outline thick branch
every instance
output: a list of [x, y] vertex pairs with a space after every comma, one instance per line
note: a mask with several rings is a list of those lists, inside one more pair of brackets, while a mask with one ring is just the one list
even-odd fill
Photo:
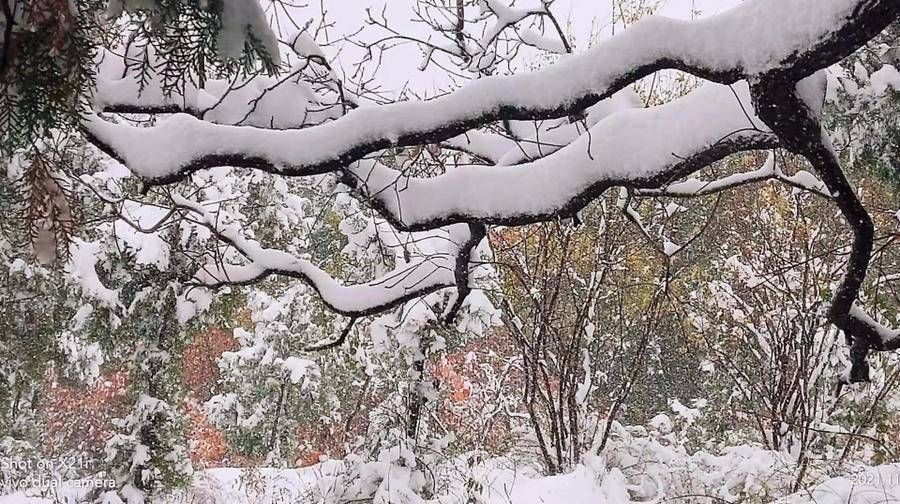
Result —
[[[900, 3], [895, 0], [749, 0], [728, 12], [705, 20], [689, 22], [652, 17], [580, 55], [569, 57], [542, 71], [512, 76], [485, 78], [435, 100], [358, 108], [329, 123], [293, 131], [216, 124], [180, 113], [152, 127], [141, 128], [108, 122], [93, 114], [85, 122], [87, 137], [151, 185], [176, 181], [196, 170], [223, 165], [253, 168], [293, 177], [336, 171], [398, 229], [414, 231], [442, 228], [455, 247], [375, 282], [345, 287], [305, 260], [252, 243], [230, 229], [218, 229], [202, 208], [195, 208], [227, 244], [236, 247], [250, 264], [220, 272], [231, 276], [210, 283], [247, 283], [274, 273], [299, 278], [314, 287], [333, 310], [353, 317], [380, 311], [436, 290], [456, 286], [460, 293], [449, 312], [457, 311], [468, 290], [469, 259], [487, 224], [520, 225], [572, 215], [611, 186], [656, 191], [734, 152], [783, 146], [808, 158], [855, 233], [849, 267], [827, 315], [854, 341], [854, 381], [863, 379], [867, 350], [900, 347], [896, 333], [884, 329], [855, 306], [872, 251], [872, 222], [842, 173], [837, 158], [823, 139], [814, 102], [822, 97], [816, 79], [801, 80], [847, 56], [898, 17]], [[582, 111], [656, 70], [680, 69], [723, 85], [709, 85], [671, 103], [648, 109], [619, 111], [602, 120], [570, 144], [544, 158], [514, 166], [462, 166], [434, 178], [410, 177], [369, 157], [389, 147], [441, 143], [497, 121], [559, 118]], [[759, 119], [754, 114], [745, 83], [730, 86], [744, 77], [755, 83], [753, 92], [760, 109]], [[135, 104], [119, 103], [112, 110], [165, 112]]]
[[429, 178], [409, 177], [372, 159], [361, 161], [346, 169], [344, 182], [357, 190], [396, 227], [406, 230], [423, 230], [461, 222], [501, 225], [522, 225], [575, 214], [609, 187], [659, 188], [736, 152], [777, 147], [778, 141], [752, 113], [747, 84], [731, 86], [708, 85], [668, 104], [648, 109], [630, 110], [611, 115], [573, 143], [546, 157], [516, 166], [472, 166], [458, 167], [440, 176]]
[[900, 347], [900, 339], [895, 331], [888, 331], [855, 305], [868, 269], [873, 247], [874, 227], [872, 220], [845, 176], [839, 160], [819, 122], [816, 114], [784, 77], [776, 72], [760, 80], [752, 89], [759, 115], [779, 136], [786, 148], [807, 158], [831, 193], [833, 199], [853, 232], [853, 241], [846, 272], [835, 293], [828, 312], [828, 320], [843, 331], [852, 344], [851, 355], [853, 363], [849, 378], [850, 382], [868, 381], [868, 368], [866, 356], [870, 348], [880, 350]]
[[[298, 131], [272, 131], [207, 124], [191, 116], [178, 116], [150, 129], [113, 126], [93, 115], [85, 122], [93, 137], [137, 174], [155, 185], [173, 181], [195, 170], [243, 157], [234, 165], [260, 168], [292, 175], [311, 174], [337, 170], [372, 153], [397, 145], [405, 146], [439, 142], [500, 119], [537, 119], [562, 117], [584, 109], [654, 71], [667, 68], [682, 70], [715, 82], [732, 83], [742, 78], [774, 71], [794, 81], [835, 63], [883, 29], [897, 15], [900, 5], [894, 0], [834, 0], [823, 4], [820, 0], [753, 0], [715, 17], [699, 21], [688, 22], [656, 17], [645, 18], [626, 31], [580, 55], [569, 57], [546, 69], [533, 73], [481, 79], [449, 95], [431, 101], [397, 103], [380, 107], [360, 108], [331, 123]], [[169, 155], [159, 156], [160, 145], [166, 147]]]

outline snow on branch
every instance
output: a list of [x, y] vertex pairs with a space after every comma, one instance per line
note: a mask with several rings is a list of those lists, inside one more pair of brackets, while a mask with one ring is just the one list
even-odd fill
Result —
[[777, 147], [778, 141], [753, 114], [747, 85], [742, 83], [732, 86], [709, 84], [675, 101], [654, 108], [627, 110], [613, 114], [598, 123], [586, 134], [553, 154], [535, 161], [513, 166], [462, 166], [432, 178], [410, 177], [373, 159], [366, 159], [350, 166], [345, 182], [358, 190], [395, 225], [403, 229], [424, 229], [460, 222], [513, 225], [541, 221], [560, 215], [572, 215], [608, 188], [614, 186], [658, 188], [737, 151]]
[[[121, 56], [106, 50], [98, 67], [92, 103], [95, 110], [119, 113], [170, 114], [188, 114], [209, 123], [252, 126], [277, 129], [287, 129], [311, 126], [335, 119], [343, 115], [343, 104], [323, 95], [322, 91], [341, 90], [340, 102], [344, 99], [339, 82], [325, 59], [319, 55], [303, 56], [284, 75], [274, 76], [252, 74], [243, 80], [208, 79], [202, 89], [189, 83], [178, 93], [164, 87], [164, 76], [155, 73], [143, 74], [129, 72], [128, 62], [136, 56]], [[304, 75], [314, 82], [302, 80]]]
[[[900, 15], [898, 0], [748, 0], [725, 13], [692, 22], [650, 16], [593, 48], [535, 72], [482, 78], [437, 99], [342, 110], [339, 118], [311, 126], [303, 116], [276, 126], [274, 114], [267, 122], [211, 118], [199, 100], [183, 106], [191, 114], [176, 114], [147, 128], [112, 122], [95, 113], [86, 115], [85, 136], [149, 184], [164, 184], [182, 179], [195, 170], [219, 166], [247, 167], [293, 177], [335, 172], [398, 229], [444, 236], [448, 247], [400, 266], [387, 276], [365, 284], [345, 286], [305, 260], [247, 239], [233, 227], [221, 227], [204, 208], [183, 200], [179, 204], [191, 209], [226, 243], [239, 250], [247, 262], [223, 265], [203, 280], [210, 285], [250, 282], [274, 273], [299, 278], [316, 288], [330, 308], [353, 317], [373, 313], [441, 288], [458, 287], [457, 306], [466, 295], [471, 251], [483, 237], [486, 224], [517, 225], [571, 216], [610, 187], [667, 196], [696, 196], [768, 177], [832, 198], [853, 232], [853, 244], [846, 273], [829, 308], [828, 319], [853, 341], [850, 382], [868, 379], [867, 352], [900, 347], [900, 337], [874, 321], [855, 305], [872, 256], [873, 222], [847, 180], [819, 122], [824, 85], [819, 71], [841, 60], [873, 38]], [[569, 129], [557, 145], [512, 155], [497, 138], [473, 134], [497, 121], [542, 120], [591, 116], [588, 109], [646, 76], [663, 69], [678, 69], [712, 82], [680, 99], [652, 108], [621, 108], [595, 120], [552, 124]], [[432, 178], [417, 177], [378, 162], [380, 152], [393, 147], [443, 143], [481, 155], [497, 166], [459, 166]], [[775, 165], [706, 184], [681, 179], [735, 152], [782, 147], [807, 158], [817, 175], [801, 172], [787, 177]], [[106, 91], [100, 83], [95, 110], [111, 112], [174, 112], [178, 107], [159, 108], [124, 91]], [[503, 11], [504, 5], [493, 0], [482, 3], [502, 21], [523, 14]], [[269, 103], [276, 114], [290, 93]], [[211, 93], [215, 104], [226, 101], [225, 91]], [[663, 252], [669, 257], [678, 249], [667, 244]]]
[[496, 21], [486, 29], [481, 38], [476, 42], [478, 50], [468, 51], [473, 54], [470, 64], [470, 69], [476, 70], [490, 65], [493, 56], [488, 49], [498, 38], [504, 30], [517, 24], [528, 17], [545, 15], [549, 14], [549, 3], [542, 2], [536, 7], [518, 9], [509, 7], [499, 0], [480, 0], [479, 4], [483, 13], [491, 13], [496, 17]]
[[786, 175], [776, 161], [774, 153], [770, 153], [763, 165], [752, 171], [736, 173], [716, 180], [708, 181], [692, 178], [653, 189], [639, 189], [635, 191], [638, 196], [660, 196], [678, 198], [690, 198], [710, 195], [751, 183], [769, 180], [779, 181], [797, 189], [814, 193], [825, 198], [832, 197], [824, 183], [807, 170], [801, 170], [790, 176]]
[[177, 208], [188, 210], [198, 218], [197, 222], [211, 230], [220, 240], [238, 251], [245, 260], [242, 264], [220, 261], [201, 269], [196, 276], [196, 281], [201, 285], [211, 288], [252, 283], [271, 275], [280, 275], [301, 279], [317, 291], [324, 303], [334, 311], [353, 318], [381, 312], [410, 300], [444, 288], [456, 287], [467, 294], [470, 254], [485, 235], [472, 232], [469, 226], [457, 225], [431, 231], [427, 238], [433, 249], [420, 257], [396, 266], [394, 270], [367, 283], [355, 285], [343, 285], [326, 272], [309, 261], [283, 251], [264, 247], [260, 243], [244, 237], [236, 225], [223, 223], [223, 219], [204, 206], [174, 194], [172, 198]]
[[[360, 108], [333, 122], [297, 131], [276, 131], [211, 124], [191, 116], [178, 115], [154, 127], [142, 128], [111, 124], [96, 116], [86, 118], [87, 134], [149, 183], [163, 183], [175, 180], [194, 170], [223, 165], [264, 168], [294, 176], [333, 171], [387, 147], [440, 142], [500, 119], [535, 119], [560, 117], [578, 112], [656, 70], [671, 68], [683, 70], [711, 81], [729, 83], [773, 71], [795, 81], [836, 62], [883, 29], [900, 8], [893, 0], [752, 0], [714, 17], [691, 22], [658, 17], [646, 17], [629, 29], [583, 53], [568, 57], [545, 69], [531, 73], [483, 78], [438, 99]], [[167, 155], [159, 155], [163, 144]]]

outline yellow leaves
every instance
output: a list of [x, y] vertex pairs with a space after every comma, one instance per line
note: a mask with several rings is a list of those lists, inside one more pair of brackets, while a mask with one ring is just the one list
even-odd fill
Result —
[[767, 214], [773, 218], [775, 223], [779, 224], [783, 223], [791, 218], [791, 203], [788, 197], [789, 193], [782, 188], [773, 184], [767, 184], [759, 188], [757, 195], [757, 208], [765, 209]]

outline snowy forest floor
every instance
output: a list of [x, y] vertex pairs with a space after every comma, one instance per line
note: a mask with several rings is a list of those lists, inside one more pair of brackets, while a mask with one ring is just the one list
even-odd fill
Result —
[[[338, 475], [344, 466], [338, 462], [327, 462], [316, 466], [300, 469], [257, 468], [253, 469], [215, 468], [198, 472], [190, 488], [162, 500], [162, 504], [226, 503], [230, 504], [355, 502], [332, 499], [341, 492]], [[487, 504], [536, 504], [555, 503], [578, 504], [622, 504], [634, 502], [733, 502], [720, 496], [692, 494], [667, 496], [647, 501], [633, 501], [628, 496], [629, 485], [625, 480], [621, 471], [615, 470], [603, 474], [580, 464], [571, 473], [546, 477], [530, 477], [527, 469], [521, 472], [511, 468], [496, 468], [483, 475], [489, 483], [481, 489], [482, 503]], [[900, 503], [900, 463], [869, 468], [863, 472], [843, 477], [830, 478], [815, 486], [778, 498], [749, 497], [740, 502], [770, 502], [776, 504], [881, 504]], [[0, 497], [0, 504], [51, 504], [76, 502], [86, 493], [73, 486], [56, 492], [22, 492]], [[465, 502], [465, 497], [450, 493], [425, 502], [440, 503]]]
[[[381, 452], [376, 462], [354, 458], [326, 461], [304, 468], [212, 468], [196, 471], [190, 487], [151, 502], [162, 504], [271, 504], [288, 503], [342, 504], [354, 502], [381, 504], [626, 504], [644, 502], [816, 504], [879, 504], [900, 503], [900, 464], [865, 466], [846, 465], [843, 469], [827, 471], [824, 465], [813, 463], [804, 473], [804, 485], [796, 486], [797, 464], [787, 455], [746, 445], [726, 448], [716, 455], [700, 451], [689, 455], [683, 447], [672, 445], [672, 436], [630, 428], [620, 428], [602, 455], [585, 456], [584, 461], [562, 475], [543, 476], [535, 464], [509, 457], [489, 459], [475, 464], [465, 455], [425, 467], [413, 458], [410, 451], [398, 448]], [[94, 482], [90, 480], [68, 480], [41, 491], [36, 489], [0, 496], [0, 504], [76, 504], [86, 497]], [[123, 501], [111, 494], [98, 500], [107, 504], [118, 504]], [[423, 484], [422, 474], [431, 476]]]

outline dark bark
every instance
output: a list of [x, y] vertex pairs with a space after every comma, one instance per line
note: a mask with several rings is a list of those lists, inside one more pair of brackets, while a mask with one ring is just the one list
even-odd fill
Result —
[[10, 0], [0, 0], [0, 12], [3, 16], [4, 21], [3, 40], [3, 45], [0, 51], [0, 83], [6, 83], [6, 75], [12, 62], [13, 44], [13, 36], [12, 31], [15, 23], [14, 14], [14, 8], [10, 6]]
[[456, 14], [457, 20], [455, 30], [456, 41], [461, 53], [465, 54], [466, 47], [465, 46], [465, 35], [464, 31], [465, 23], [465, 0], [456, 0]]
[[[460, 295], [450, 313], [454, 315], [468, 291], [467, 278], [471, 252], [483, 236], [485, 225], [522, 225], [575, 216], [579, 210], [613, 186], [653, 189], [693, 173], [731, 154], [743, 151], [781, 146], [807, 158], [829, 190], [853, 233], [853, 243], [846, 273], [837, 290], [828, 312], [828, 320], [844, 332], [850, 345], [853, 364], [849, 382], [867, 381], [868, 377], [866, 358], [870, 350], [886, 350], [900, 348], [900, 338], [885, 340], [870, 320], [853, 309], [866, 275], [871, 254], [874, 230], [872, 220], [846, 178], [836, 155], [824, 140], [818, 118], [797, 94], [796, 87], [800, 80], [845, 58], [876, 36], [900, 15], [900, 0], [860, 0], [852, 13], [834, 30], [822, 34], [811, 45], [774, 63], [771, 70], [764, 74], [737, 67], [707, 67], [701, 63], [662, 56], [610, 77], [609, 81], [594, 89], [587, 88], [571, 99], [532, 106], [499, 104], [473, 117], [458, 118], [418, 131], [404, 133], [397, 138], [375, 135], [345, 147], [327, 158], [302, 166], [276, 167], [264, 158], [237, 154], [199, 156], [179, 168], [177, 173], [146, 181], [154, 186], [180, 180], [197, 170], [223, 165], [252, 168], [286, 176], [304, 176], [328, 172], [343, 173], [343, 183], [358, 189], [357, 181], [344, 167], [374, 152], [390, 148], [436, 143], [497, 121], [550, 119], [575, 114], [644, 77], [663, 69], [681, 70], [710, 81], [729, 85], [741, 79], [750, 80], [758, 115], [775, 134], [761, 133], [740, 139], [724, 139], [645, 179], [610, 180], [597, 183], [574, 195], [561, 207], [544, 213], [475, 217], [461, 213], [451, 213], [429, 221], [406, 225], [376, 200], [371, 200], [372, 206], [399, 230], [420, 231], [456, 223], [467, 223], [473, 226], [472, 238], [458, 254], [455, 283]], [[386, 304], [348, 315], [363, 316], [380, 312], [448, 285], [443, 285], [417, 291]], [[114, 157], [120, 157], [112, 147], [87, 134], [90, 140]], [[272, 270], [266, 273], [297, 277], [307, 280], [296, 272]], [[138, 112], [136, 108], [121, 108], [117, 111]]]
[[421, 387], [424, 383], [424, 364], [425, 360], [424, 357], [416, 360], [413, 364], [413, 369], [417, 376], [412, 384], [409, 393], [409, 415], [407, 420], [406, 433], [407, 438], [413, 440], [417, 438], [419, 425], [425, 403], [425, 398], [422, 393]]
[[758, 115], [779, 137], [787, 149], [806, 158], [830, 191], [833, 199], [853, 233], [853, 241], [846, 272], [836, 291], [828, 311], [828, 320], [844, 332], [851, 346], [852, 367], [849, 378], [851, 383], [868, 381], [868, 366], [866, 359], [869, 349], [883, 349], [877, 329], [853, 314], [851, 310], [858, 296], [866, 275], [873, 248], [874, 226], [871, 218], [844, 174], [838, 157], [826, 142], [823, 130], [816, 116], [797, 94], [796, 83], [785, 79], [783, 75], [774, 74], [765, 77], [752, 87]]
[[288, 381], [286, 377], [282, 382], [279, 391], [279, 396], [276, 404], [276, 408], [273, 419], [271, 432], [269, 438], [267, 449], [270, 453], [275, 448], [277, 439], [280, 419], [282, 412]]

